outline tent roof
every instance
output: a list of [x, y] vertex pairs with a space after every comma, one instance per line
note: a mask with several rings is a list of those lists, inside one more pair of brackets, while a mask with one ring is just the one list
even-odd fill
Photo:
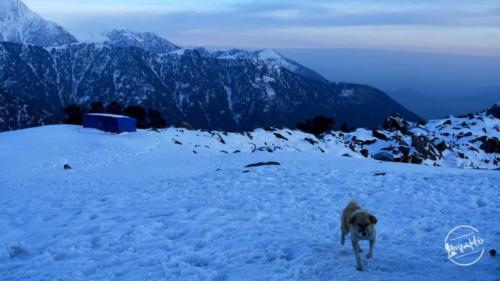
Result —
[[124, 118], [131, 119], [131, 118], [127, 116], [111, 114], [101, 113], [89, 113], [85, 115], [94, 116], [110, 117], [117, 118]]

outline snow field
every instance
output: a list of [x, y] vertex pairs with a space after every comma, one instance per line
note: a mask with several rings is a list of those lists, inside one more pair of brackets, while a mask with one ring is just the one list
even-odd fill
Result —
[[[142, 131], [135, 133], [115, 136], [71, 126], [50, 126], [0, 134], [0, 280], [343, 280], [494, 280], [500, 276], [500, 262], [486, 254], [478, 263], [470, 267], [460, 267], [447, 261], [444, 245], [445, 235], [456, 225], [469, 224], [479, 229], [488, 249], [499, 246], [500, 234], [497, 218], [500, 209], [498, 184], [500, 177], [499, 171], [482, 171], [387, 163], [366, 159], [340, 157], [334, 153], [322, 153], [318, 150], [262, 152], [221, 153], [217, 142], [192, 135], [180, 135], [172, 131], [159, 133]], [[376, 215], [378, 236], [373, 259], [365, 261], [366, 272], [356, 272], [350, 243], [340, 247], [339, 220], [343, 208], [352, 197]], [[248, 164], [262, 161], [279, 161], [281, 166], [243, 168]], [[73, 170], [62, 170], [64, 163], [72, 164]], [[365, 254], [368, 245], [362, 242]], [[382, 171], [386, 175], [374, 176]]]

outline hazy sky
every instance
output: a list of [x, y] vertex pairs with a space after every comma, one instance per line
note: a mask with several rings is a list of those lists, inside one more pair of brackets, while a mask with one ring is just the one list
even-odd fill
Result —
[[162, 0], [25, 0], [26, 4], [41, 15], [50, 20], [58, 22], [81, 39], [99, 35], [112, 28], [125, 28], [135, 31], [153, 31], [180, 45], [189, 46], [206, 46], [260, 48], [266, 47], [281, 48], [374, 48], [478, 54], [500, 56], [500, 0], [487, 1], [483, 0], [466, 1], [462, 0], [405, 0], [399, 1], [383, 0], [371, 1], [365, 0], [315, 1], [295, 0], [210, 0], [186, 0], [182, 1]]

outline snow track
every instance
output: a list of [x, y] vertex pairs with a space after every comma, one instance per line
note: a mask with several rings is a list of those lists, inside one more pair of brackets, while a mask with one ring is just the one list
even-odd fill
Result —
[[[142, 131], [136, 134], [113, 136], [68, 126], [47, 127], [0, 134], [0, 280], [301, 280], [494, 280], [500, 276], [500, 262], [486, 254], [480, 262], [470, 267], [460, 267], [448, 261], [444, 249], [444, 237], [456, 225], [471, 224], [479, 229], [488, 249], [499, 245], [500, 229], [497, 222], [500, 193], [497, 185], [500, 180], [498, 171], [465, 170], [379, 162], [373, 160], [340, 157], [315, 151], [305, 152], [248, 152], [224, 154], [201, 150], [195, 155], [186, 142], [194, 143], [203, 139], [183, 139], [184, 145], [174, 144], [170, 135]], [[342, 209], [352, 197], [378, 217], [378, 237], [373, 259], [365, 260], [366, 272], [357, 272], [354, 268], [354, 259], [350, 246], [340, 247], [339, 219]], [[248, 168], [243, 166], [260, 161], [278, 161], [282, 165]], [[70, 163], [74, 170], [62, 170], [62, 163]]]

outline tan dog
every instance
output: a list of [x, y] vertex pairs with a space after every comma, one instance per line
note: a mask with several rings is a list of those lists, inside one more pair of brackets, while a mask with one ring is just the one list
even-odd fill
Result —
[[356, 260], [356, 270], [363, 271], [360, 255], [361, 249], [359, 245], [360, 240], [369, 240], [369, 250], [366, 256], [367, 258], [371, 258], [373, 254], [373, 249], [376, 237], [375, 225], [377, 222], [377, 218], [365, 210], [362, 210], [356, 202], [350, 201], [342, 213], [341, 222], [341, 245], [344, 245], [345, 241], [345, 236], [349, 231], [351, 239], [354, 253]]

